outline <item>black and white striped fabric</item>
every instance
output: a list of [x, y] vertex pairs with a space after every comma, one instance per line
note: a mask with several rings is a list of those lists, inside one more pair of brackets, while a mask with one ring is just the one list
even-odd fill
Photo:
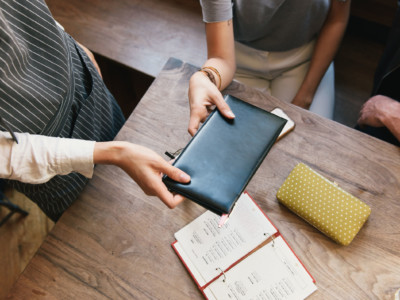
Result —
[[[14, 131], [35, 134], [100, 141], [112, 140], [124, 122], [124, 118], [118, 105], [107, 89], [95, 68], [86, 54], [69, 35], [57, 26], [43, 0], [18, 1], [0, 0], [0, 115]], [[77, 173], [72, 173], [68, 175], [55, 177], [45, 184], [35, 185], [12, 181], [7, 182], [29, 197], [53, 220], [57, 220], [66, 208], [70, 206], [87, 183], [87, 178]]]

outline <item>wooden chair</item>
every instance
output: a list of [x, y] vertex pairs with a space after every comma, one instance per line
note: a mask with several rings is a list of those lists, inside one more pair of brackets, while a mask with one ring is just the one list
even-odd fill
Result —
[[29, 213], [22, 209], [17, 205], [13, 203], [5, 196], [4, 192], [5, 186], [5, 182], [1, 180], [0, 181], [0, 208], [2, 207], [6, 207], [9, 211], [9, 213], [0, 220], [0, 227], [9, 219], [13, 216], [14, 213], [19, 213], [24, 217], [28, 215], [28, 214]]

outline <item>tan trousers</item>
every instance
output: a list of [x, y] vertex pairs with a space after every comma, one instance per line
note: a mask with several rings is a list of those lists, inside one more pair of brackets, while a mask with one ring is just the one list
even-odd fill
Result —
[[[237, 70], [235, 75], [235, 79], [245, 84], [261, 90], [279, 99], [287, 102], [291, 102], [301, 85], [308, 70], [315, 43], [313, 40], [312, 42], [292, 50], [281, 52], [270, 52], [258, 50], [244, 45], [237, 42], [235, 43]], [[313, 100], [310, 110], [326, 118], [333, 119], [335, 97], [334, 90], [334, 67], [332, 62], [320, 83]]]

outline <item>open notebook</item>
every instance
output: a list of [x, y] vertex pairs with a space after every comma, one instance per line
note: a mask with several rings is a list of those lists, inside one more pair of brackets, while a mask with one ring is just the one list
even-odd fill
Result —
[[232, 212], [229, 220], [223, 227], [218, 228], [218, 216], [208, 211], [175, 233], [176, 240], [172, 245], [178, 255], [202, 292], [207, 299], [304, 299], [316, 290], [315, 281], [284, 239], [277, 229], [246, 192], [241, 195], [237, 202], [236, 207]]

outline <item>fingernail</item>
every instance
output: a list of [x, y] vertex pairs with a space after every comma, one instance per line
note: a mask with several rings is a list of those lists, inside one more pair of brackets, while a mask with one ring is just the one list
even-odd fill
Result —
[[182, 181], [186, 181], [184, 182], [189, 181], [190, 181], [190, 176], [185, 173], [181, 173], [180, 176], [180, 180]]
[[225, 111], [226, 115], [232, 118], [236, 117], [235, 116], [232, 111]]

